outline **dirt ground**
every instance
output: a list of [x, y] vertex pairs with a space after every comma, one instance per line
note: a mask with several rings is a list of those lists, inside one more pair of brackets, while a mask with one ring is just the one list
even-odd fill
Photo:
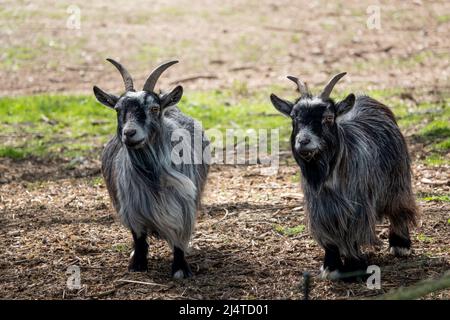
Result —
[[[382, 290], [369, 290], [363, 283], [347, 284], [319, 280], [317, 276], [323, 252], [306, 232], [291, 237], [278, 233], [275, 226], [294, 227], [305, 223], [302, 195], [295, 177], [297, 166], [282, 164], [278, 175], [264, 177], [257, 166], [214, 166], [211, 172], [204, 200], [205, 206], [199, 218], [189, 258], [196, 276], [192, 280], [174, 281], [170, 278], [171, 251], [164, 242], [150, 239], [149, 273], [132, 274], [127, 272], [128, 256], [131, 250], [131, 238], [127, 230], [115, 221], [104, 184], [98, 177], [98, 162], [86, 162], [77, 169], [67, 170], [60, 164], [28, 160], [19, 163], [1, 159], [0, 164], [4, 183], [0, 185], [1, 233], [2, 253], [0, 259], [0, 298], [53, 298], [176, 299], [180, 298], [199, 299], [299, 299], [303, 297], [299, 287], [303, 272], [310, 272], [313, 277], [311, 299], [341, 299], [370, 297], [400, 286], [411, 285], [422, 279], [437, 277], [450, 268], [448, 230], [447, 222], [450, 205], [444, 202], [420, 202], [422, 213], [419, 226], [412, 234], [414, 254], [406, 259], [395, 259], [387, 253], [386, 225], [379, 226], [380, 246], [367, 251], [371, 263], [380, 266], [382, 271]], [[448, 193], [450, 188], [443, 178], [445, 171], [415, 166], [414, 182], [416, 192], [431, 193]], [[66, 289], [67, 269], [71, 265], [80, 266], [82, 289], [73, 291]], [[433, 299], [450, 299], [450, 289], [427, 296]], [[121, 282], [125, 280], [146, 282], [142, 283]]]
[[[305, 223], [303, 203], [295, 165], [285, 158], [277, 176], [262, 176], [258, 166], [213, 166], [189, 256], [195, 276], [191, 280], [173, 281], [170, 277], [171, 252], [163, 241], [150, 240], [149, 273], [130, 274], [126, 271], [132, 238], [114, 217], [104, 184], [100, 177], [98, 158], [88, 159], [69, 169], [65, 159], [28, 159], [19, 162], [0, 157], [0, 298], [49, 299], [259, 299], [302, 299], [300, 285], [303, 272], [311, 272], [313, 279], [311, 299], [350, 299], [371, 297], [401, 286], [407, 286], [427, 278], [435, 278], [450, 269], [449, 202], [419, 202], [422, 213], [419, 226], [412, 233], [414, 252], [408, 259], [393, 258], [387, 252], [386, 225], [379, 226], [381, 245], [368, 251], [369, 260], [382, 268], [382, 290], [369, 290], [362, 284], [335, 283], [317, 279], [323, 253], [306, 231], [292, 237], [276, 232], [276, 225], [294, 227]], [[103, 60], [108, 56], [125, 63], [140, 84], [156, 62], [176, 57], [183, 61], [161, 79], [163, 87], [181, 81], [187, 90], [202, 90], [233, 87], [236, 83], [245, 83], [251, 89], [277, 84], [291, 88], [284, 76], [291, 73], [302, 76], [314, 87], [324, 82], [333, 72], [348, 71], [347, 85], [356, 90], [398, 88], [410, 90], [412, 99], [436, 101], [449, 94], [449, 20], [441, 17], [450, 12], [449, 1], [381, 1], [381, 30], [369, 30], [366, 25], [368, 3], [353, 1], [330, 3], [326, 1], [169, 1], [139, 1], [131, 6], [128, 1], [93, 1], [88, 6], [81, 1], [81, 30], [66, 29], [67, 8], [74, 1], [54, 3], [44, 0], [38, 3], [32, 2], [1, 1], [0, 40], [1, 46], [0, 95], [17, 95], [48, 92], [89, 93], [93, 84], [99, 84], [106, 90], [121, 91], [122, 85], [113, 68]], [[421, 145], [408, 138], [414, 161], [414, 191], [418, 194], [448, 194], [450, 190], [450, 171], [448, 167], [428, 167], [421, 164]], [[68, 290], [66, 270], [71, 264], [81, 267], [81, 290]], [[450, 289], [426, 296], [430, 299], [450, 299]]]

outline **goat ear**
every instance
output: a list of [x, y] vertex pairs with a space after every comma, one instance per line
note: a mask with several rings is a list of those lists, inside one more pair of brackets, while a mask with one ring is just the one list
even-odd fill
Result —
[[97, 100], [104, 105], [111, 108], [114, 108], [119, 98], [116, 96], [112, 94], [109, 94], [105, 92], [96, 86], [93, 87], [94, 94]]
[[294, 104], [286, 100], [280, 98], [274, 94], [271, 94], [270, 97], [272, 103], [275, 108], [283, 114], [289, 117], [290, 117], [291, 112]]
[[343, 100], [336, 105], [336, 116], [342, 115], [346, 113], [352, 109], [355, 103], [355, 99], [356, 101], [355, 94], [351, 93]]
[[183, 87], [179, 85], [175, 88], [169, 93], [162, 96], [161, 99], [161, 109], [163, 109], [167, 107], [175, 105], [181, 100], [183, 93]]

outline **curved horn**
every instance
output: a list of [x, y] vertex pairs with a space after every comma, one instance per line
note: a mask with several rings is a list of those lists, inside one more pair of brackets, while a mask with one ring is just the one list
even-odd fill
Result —
[[297, 86], [298, 93], [299, 91], [303, 97], [304, 94], [305, 95], [310, 95], [310, 93], [307, 84], [303, 82], [296, 77], [292, 76], [287, 76], [288, 79], [294, 82]]
[[168, 68], [174, 64], [178, 63], [178, 61], [177, 60], [173, 60], [162, 64], [153, 70], [146, 81], [143, 88], [143, 91], [152, 92], [153, 92], [156, 84], [161, 74]]
[[121, 64], [110, 58], [106, 59], [106, 60], [113, 64], [118, 70], [120, 73], [123, 79], [126, 91], [134, 91], [133, 82], [131, 75], [129, 73]]
[[325, 100], [329, 98], [332, 91], [337, 82], [344, 76], [346, 75], [346, 72], [343, 72], [336, 75], [329, 81], [320, 95], [320, 99], [321, 97], [324, 101]]

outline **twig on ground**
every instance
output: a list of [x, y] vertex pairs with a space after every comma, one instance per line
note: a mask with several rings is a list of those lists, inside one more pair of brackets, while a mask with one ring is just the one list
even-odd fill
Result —
[[265, 26], [262, 28], [269, 30], [285, 32], [298, 33], [303, 33], [307, 35], [310, 34], [310, 31], [296, 28], [286, 28], [274, 26]]
[[115, 282], [123, 282], [128, 283], [141, 284], [145, 285], [158, 286], [162, 287], [169, 288], [169, 286], [152, 282], [138, 281], [134, 280], [122, 279], [118, 279], [120, 280], [115, 280]]
[[116, 284], [114, 288], [109, 290], [97, 293], [92, 294], [87, 297], [89, 298], [99, 298], [107, 296], [113, 294], [120, 288], [128, 284], [129, 283], [119, 283], [121, 284]]
[[217, 75], [213, 74], [202, 74], [200, 75], [196, 75], [190, 76], [183, 78], [170, 82], [171, 85], [173, 85], [180, 82], [185, 82], [194, 81], [200, 79], [217, 79], [218, 77]]

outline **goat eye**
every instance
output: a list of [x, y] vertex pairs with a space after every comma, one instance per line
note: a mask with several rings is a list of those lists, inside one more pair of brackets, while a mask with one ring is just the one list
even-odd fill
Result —
[[323, 121], [325, 121], [323, 122], [329, 124], [333, 123], [334, 119], [335, 118], [331, 115], [326, 115], [328, 116], [325, 116]]
[[156, 113], [159, 112], [160, 108], [158, 106], [154, 106], [150, 108], [150, 110], [152, 113]]

